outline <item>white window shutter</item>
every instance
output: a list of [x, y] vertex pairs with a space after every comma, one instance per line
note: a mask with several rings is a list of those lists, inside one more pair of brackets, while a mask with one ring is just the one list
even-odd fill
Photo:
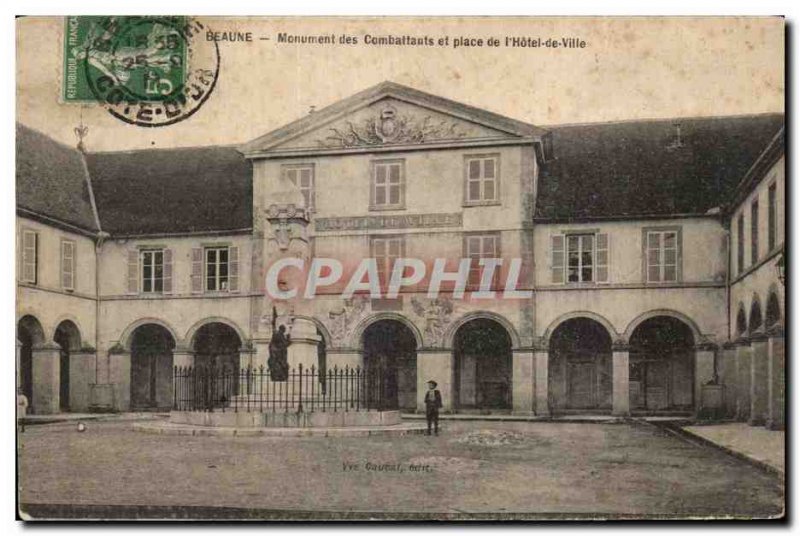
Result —
[[605, 233], [598, 233], [596, 237], [596, 281], [599, 283], [607, 283], [609, 280], [609, 236]]
[[228, 253], [229, 267], [228, 271], [229, 277], [228, 285], [230, 292], [239, 292], [239, 254], [237, 246], [231, 246]]
[[551, 282], [555, 284], [564, 284], [565, 246], [565, 238], [563, 234], [551, 235]]
[[173, 293], [173, 255], [172, 250], [167, 248], [163, 250], [163, 293]]
[[127, 294], [137, 294], [139, 290], [139, 250], [133, 249], [128, 251], [127, 260]]
[[191, 293], [202, 293], [203, 285], [203, 248], [192, 248], [192, 260], [191, 283]]
[[61, 241], [61, 282], [63, 290], [74, 290], [75, 286], [75, 246], [74, 242], [68, 241]]
[[35, 231], [23, 231], [23, 260], [22, 279], [26, 282], [36, 284], [37, 259], [38, 239], [36, 232]]

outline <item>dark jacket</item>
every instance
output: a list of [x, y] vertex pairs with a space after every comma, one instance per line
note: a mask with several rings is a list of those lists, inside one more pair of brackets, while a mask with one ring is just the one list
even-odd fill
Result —
[[433, 396], [431, 396], [431, 391], [427, 391], [425, 397], [425, 401], [426, 409], [430, 410], [435, 409], [437, 410], [442, 407], [442, 400], [440, 392], [437, 388], [433, 392]]

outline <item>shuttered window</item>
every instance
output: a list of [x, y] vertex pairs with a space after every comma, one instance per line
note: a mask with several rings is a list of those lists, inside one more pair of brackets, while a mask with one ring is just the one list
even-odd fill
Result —
[[405, 201], [404, 196], [405, 181], [404, 172], [404, 162], [401, 160], [393, 160], [389, 161], [372, 161], [371, 199], [371, 209], [397, 209], [404, 208]]
[[499, 183], [498, 179], [499, 173], [499, 156], [495, 155], [474, 155], [465, 158], [465, 182], [465, 204], [476, 204], [493, 203], [499, 201]]
[[650, 283], [675, 282], [679, 280], [680, 275], [680, 232], [676, 230], [647, 230], [645, 235], [646, 249], [645, 253], [646, 263], [646, 280]]
[[776, 247], [777, 233], [777, 197], [776, 184], [769, 185], [768, 194], [768, 249], [770, 252]]
[[[483, 271], [483, 267], [480, 264], [480, 259], [491, 258], [500, 258], [500, 252], [499, 235], [495, 234], [486, 234], [484, 235], [469, 235], [464, 237], [464, 257], [470, 259], [470, 269], [467, 284], [468, 289], [475, 289], [479, 288]], [[496, 267], [493, 276], [492, 287], [497, 288], [499, 273], [499, 267]]]
[[61, 241], [61, 283], [62, 289], [69, 291], [74, 291], [75, 287], [75, 272], [76, 270], [75, 241], [65, 239]]
[[144, 293], [161, 293], [164, 289], [164, 250], [145, 250], [141, 251], [141, 282], [142, 280], [141, 291]]
[[38, 282], [38, 233], [28, 229], [22, 231], [22, 256], [21, 279], [24, 282], [36, 285]]
[[192, 260], [191, 289], [193, 293], [210, 292], [239, 292], [239, 261], [238, 246], [209, 246], [204, 248], [192, 248]]
[[555, 284], [572, 283], [607, 283], [609, 279], [609, 236], [605, 233], [580, 233], [569, 232], [562, 234], [555, 234], [550, 237], [551, 259], [550, 271], [551, 275], [551, 282]]
[[403, 237], [372, 237], [370, 243], [371, 257], [375, 259], [380, 283], [382, 289], [386, 289], [396, 260], [405, 256], [405, 243]]
[[304, 198], [306, 204], [306, 208], [310, 209], [314, 207], [315, 198], [314, 193], [314, 167], [311, 163], [307, 165], [299, 165], [285, 166], [284, 171], [286, 178], [298, 187]]
[[759, 257], [759, 201], [757, 197], [751, 204], [751, 218], [750, 222], [751, 226], [751, 265], [757, 264]]

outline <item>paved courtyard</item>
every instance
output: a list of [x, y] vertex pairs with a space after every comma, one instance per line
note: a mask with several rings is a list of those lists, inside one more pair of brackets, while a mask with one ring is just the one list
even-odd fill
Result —
[[26, 504], [191, 506], [339, 512], [460, 513], [602, 514], [692, 516], [720, 515], [765, 517], [779, 515], [783, 508], [783, 486], [780, 479], [721, 452], [688, 444], [650, 424], [531, 423], [519, 422], [446, 422], [440, 437], [262, 438], [234, 438], [152, 435], [133, 431], [131, 422], [89, 422], [87, 432], [78, 433], [74, 423], [31, 426], [19, 437], [21, 503]]

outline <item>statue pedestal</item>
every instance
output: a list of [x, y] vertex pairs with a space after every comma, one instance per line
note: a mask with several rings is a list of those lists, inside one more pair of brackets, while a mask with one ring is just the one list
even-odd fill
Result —
[[318, 348], [321, 338], [317, 333], [316, 325], [312, 321], [301, 318], [295, 318], [292, 324], [291, 338], [287, 354], [287, 359], [290, 371], [295, 371], [301, 363], [304, 369], [309, 369], [312, 365], [316, 368], [319, 368], [318, 357]]

